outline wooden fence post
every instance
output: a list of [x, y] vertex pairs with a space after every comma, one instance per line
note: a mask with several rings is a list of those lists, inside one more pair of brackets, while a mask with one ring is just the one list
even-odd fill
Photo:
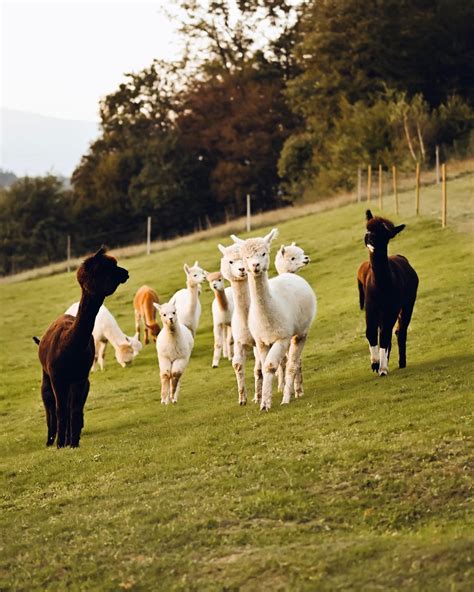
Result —
[[383, 175], [382, 166], [383, 165], [379, 164], [378, 171], [378, 191], [379, 209], [382, 210], [383, 208], [382, 194], [383, 192]]
[[399, 213], [399, 200], [397, 182], [397, 170], [396, 165], [392, 165], [393, 190], [395, 201], [395, 211], [398, 216]]
[[440, 183], [440, 168], [439, 151], [439, 147], [437, 144], [435, 149], [436, 165], [436, 182], [438, 186]]
[[441, 168], [442, 182], [442, 228], [445, 228], [447, 223], [447, 196], [446, 169], [446, 165], [447, 164], [443, 163]]
[[371, 199], [371, 188], [372, 168], [370, 164], [368, 165], [367, 176], [367, 202], [370, 203]]
[[415, 207], [417, 217], [419, 215], [420, 203], [420, 166], [419, 162], [417, 162], [416, 167], [416, 186], [415, 203]]
[[146, 250], [146, 254], [150, 256], [151, 250], [151, 218], [149, 215], [147, 218], [147, 235]]
[[251, 205], [250, 194], [247, 194], [247, 207], [246, 226], [246, 231], [249, 232], [251, 231]]

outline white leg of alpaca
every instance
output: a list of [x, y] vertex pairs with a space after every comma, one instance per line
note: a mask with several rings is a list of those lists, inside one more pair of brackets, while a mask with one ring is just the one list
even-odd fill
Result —
[[253, 349], [255, 360], [254, 370], [255, 388], [255, 392], [253, 402], [256, 403], [261, 403], [262, 398], [263, 382], [262, 359], [264, 360], [270, 348], [262, 343], [259, 348], [255, 347]]
[[290, 344], [290, 338], [285, 338], [277, 341], [273, 344], [267, 354], [263, 363], [263, 380], [261, 410], [267, 410], [271, 409], [273, 378], [282, 359], [287, 352]]
[[222, 330], [222, 325], [218, 325], [214, 326], [214, 351], [212, 365], [213, 368], [217, 368], [221, 357], [223, 347]]
[[187, 364], [187, 360], [175, 360], [172, 365], [171, 374], [171, 392], [170, 394], [172, 403], [177, 403], [180, 386], [180, 381], [185, 369]]
[[294, 384], [295, 399], [296, 398], [302, 398], [304, 394], [303, 385], [302, 367], [301, 358], [300, 358], [298, 366], [298, 369], [295, 375]]
[[228, 357], [228, 351], [227, 334], [226, 325], [222, 323], [221, 328], [221, 335], [223, 347], [222, 350], [222, 356], [227, 359]]
[[278, 392], [283, 392], [284, 388], [285, 380], [285, 372], [287, 360], [287, 355], [283, 357], [281, 362], [278, 368], [277, 374], [278, 378]]
[[301, 387], [302, 379], [302, 375], [299, 381], [295, 379], [300, 367], [302, 353], [306, 340], [306, 336], [298, 336], [294, 335], [291, 339], [291, 344], [288, 353], [288, 358], [285, 379], [285, 387], [282, 402], [281, 404], [289, 404], [291, 399], [291, 395], [296, 382]]
[[236, 342], [234, 348], [234, 355], [232, 359], [232, 365], [234, 369], [236, 377], [238, 389], [238, 395], [239, 405], [245, 405], [247, 401], [247, 394], [245, 384], [245, 365], [247, 354], [247, 347], [240, 342]]
[[370, 357], [371, 364], [375, 363], [379, 363], [379, 349], [378, 345], [374, 346], [369, 345]]
[[99, 366], [102, 371], [104, 370], [104, 365], [105, 351], [107, 344], [106, 342], [100, 341], [99, 341], [97, 345], [97, 362]]
[[141, 316], [139, 312], [135, 310], [134, 312], [135, 320], [135, 332], [138, 333], [138, 340], [140, 340], [141, 318]]
[[386, 376], [388, 373], [388, 350], [383, 348], [380, 348], [380, 358], [379, 375], [382, 376]]
[[233, 343], [234, 345], [232, 332], [231, 325], [227, 325], [226, 328], [226, 337], [228, 357], [229, 360], [232, 360], [233, 354]]
[[171, 362], [166, 358], [160, 357], [159, 360], [160, 373], [161, 385], [161, 403], [166, 405], [169, 403], [170, 393], [171, 369]]

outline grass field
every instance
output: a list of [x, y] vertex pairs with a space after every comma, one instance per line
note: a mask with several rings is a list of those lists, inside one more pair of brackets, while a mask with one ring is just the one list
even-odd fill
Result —
[[[359, 263], [367, 256], [363, 244], [365, 203], [280, 223], [280, 242], [299, 241], [313, 261], [303, 274], [318, 294], [318, 314], [304, 353], [305, 398], [281, 408], [277, 396], [270, 414], [261, 414], [255, 406], [238, 407], [234, 374], [229, 362], [212, 371], [212, 331], [209, 289], [202, 290], [203, 313], [191, 361], [184, 376], [178, 406], [160, 406], [159, 376], [154, 346], [147, 346], [130, 368], [120, 369], [109, 350], [104, 372], [93, 374], [80, 449], [45, 449], [46, 427], [39, 391], [40, 367], [31, 335], [41, 335], [52, 320], [80, 296], [74, 273], [1, 286], [1, 432], [2, 501], [0, 517], [0, 590], [440, 590], [471, 590], [473, 586], [472, 453], [473, 368], [472, 315], [473, 273], [472, 201], [474, 174], [454, 180], [449, 187], [450, 226], [443, 231], [433, 215], [440, 191], [436, 186], [423, 191], [421, 217], [413, 217], [413, 192], [401, 195], [402, 214], [396, 221], [408, 226], [393, 242], [392, 251], [406, 255], [420, 276], [420, 291], [408, 337], [408, 368], [398, 371], [394, 354], [388, 379], [380, 379], [371, 373], [363, 314], [359, 311], [355, 275]], [[130, 270], [130, 280], [105, 302], [126, 332], [133, 333], [132, 295], [145, 282], [155, 287], [164, 301], [184, 283], [183, 263], [197, 260], [210, 271], [217, 269], [220, 254], [213, 239], [119, 262]]]

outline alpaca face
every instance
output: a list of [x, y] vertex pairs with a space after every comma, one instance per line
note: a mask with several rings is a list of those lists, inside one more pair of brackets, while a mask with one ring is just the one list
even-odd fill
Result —
[[371, 253], [381, 250], [386, 251], [388, 243], [394, 237], [405, 228], [404, 224], [396, 226], [389, 220], [381, 217], [373, 216], [370, 210], [367, 210], [366, 214], [367, 220], [367, 231], [364, 238], [364, 242], [366, 246]]
[[291, 245], [287, 246], [282, 245], [275, 258], [275, 266], [279, 274], [284, 273], [295, 273], [310, 263], [310, 258], [305, 254], [304, 250], [299, 247], [293, 242]]
[[195, 285], [199, 285], [204, 282], [206, 278], [207, 272], [198, 265], [198, 261], [195, 261], [194, 265], [190, 268], [186, 263], [184, 266], [184, 270], [186, 274], [188, 284], [195, 286]]
[[118, 346], [115, 350], [115, 356], [118, 363], [123, 367], [125, 367], [131, 363], [135, 357], [133, 348], [131, 343], [127, 341]]
[[169, 329], [173, 331], [178, 321], [177, 317], [176, 306], [169, 302], [161, 305], [160, 304], [154, 303], [155, 308], [159, 311], [162, 322], [164, 327], [166, 325]]
[[227, 281], [242, 281], [247, 279], [247, 273], [242, 259], [240, 253], [240, 249], [238, 245], [232, 245], [228, 247], [225, 247], [219, 243], [218, 247], [222, 254], [221, 263], [220, 267], [222, 275]]
[[248, 239], [241, 247], [242, 258], [248, 272], [255, 276], [258, 276], [265, 272], [267, 272], [269, 268], [270, 258], [269, 244], [262, 238], [255, 238], [253, 239]]
[[129, 275], [127, 270], [118, 266], [115, 258], [105, 254], [105, 249], [101, 248], [96, 254], [86, 259], [77, 271], [77, 279], [82, 289], [89, 294], [104, 296], [108, 296], [114, 293], [118, 286], [128, 280]]
[[216, 273], [211, 273], [207, 274], [207, 280], [209, 283], [210, 288], [216, 291], [223, 291], [224, 289], [224, 280], [222, 276], [221, 272], [214, 272]]

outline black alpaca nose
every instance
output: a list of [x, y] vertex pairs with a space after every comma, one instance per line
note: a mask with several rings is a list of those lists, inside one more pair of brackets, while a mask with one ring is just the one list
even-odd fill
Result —
[[239, 268], [239, 270], [241, 273], [245, 271], [245, 268], [241, 267], [243, 268]]
[[120, 283], [125, 283], [129, 278], [129, 274], [127, 270], [123, 268], [118, 268], [120, 272]]

